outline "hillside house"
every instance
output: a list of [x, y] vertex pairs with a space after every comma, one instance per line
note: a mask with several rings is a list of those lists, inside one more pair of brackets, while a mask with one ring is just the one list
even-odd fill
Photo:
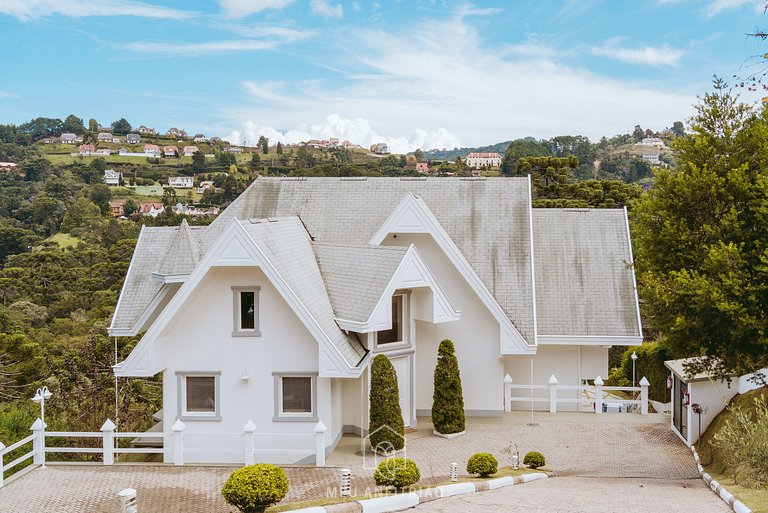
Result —
[[179, 155], [179, 149], [177, 146], [173, 145], [168, 145], [163, 147], [163, 156], [167, 158], [177, 158]]
[[77, 135], [73, 133], [63, 133], [60, 137], [60, 142], [63, 144], [74, 144], [76, 143]]
[[122, 173], [116, 171], [112, 169], [106, 169], [104, 172], [103, 180], [106, 185], [111, 186], [116, 186], [120, 185], [120, 181], [122, 177]]
[[145, 144], [144, 147], [144, 154], [148, 156], [157, 157], [161, 156], [161, 150], [159, 146], [154, 144]]
[[498, 153], [489, 153], [471, 152], [465, 158], [465, 164], [472, 169], [500, 167], [502, 162], [502, 156]]
[[140, 215], [145, 215], [147, 216], [156, 217], [164, 211], [164, 206], [162, 202], [143, 202], [139, 204], [138, 211]]
[[199, 151], [198, 147], [196, 146], [185, 146], [183, 149], [183, 155], [186, 156], [191, 157], [195, 152]]
[[377, 143], [370, 146], [370, 152], [379, 155], [386, 155], [390, 153], [390, 152], [386, 143]]
[[[554, 373], [563, 385], [578, 385], [608, 373], [608, 347], [638, 345], [642, 340], [626, 209], [532, 209], [530, 178], [481, 179], [317, 178], [258, 178], [208, 227], [143, 227], [108, 333], [116, 337], [143, 336], [128, 356], [113, 369], [118, 377], [161, 377], [163, 389], [162, 429], [169, 431], [176, 422], [184, 423], [184, 459], [190, 463], [235, 463], [243, 460], [242, 426], [256, 425], [253, 453], [257, 462], [293, 463], [315, 461], [315, 429], [322, 421], [321, 445], [328, 454], [344, 433], [364, 434], [367, 430], [370, 362], [376, 354], [386, 354], [396, 369], [405, 426], [416, 427], [418, 416], [430, 416], [437, 347], [441, 339], [453, 339], [462, 373], [465, 414], [472, 416], [503, 416], [505, 374], [518, 384], [544, 385]], [[165, 444], [164, 461], [172, 461], [174, 448]]]
[[119, 136], [113, 135], [111, 142], [116, 144], [120, 144], [126, 142], [126, 140]]
[[209, 181], [205, 180], [207, 181], [201, 181], [199, 184], [197, 189], [197, 193], [201, 194], [210, 189], [215, 189], [215, 186], [213, 181]]
[[153, 128], [147, 127], [143, 125], [140, 125], [136, 130], [137, 133], [141, 135], [157, 135], [157, 131]]
[[78, 151], [78, 155], [83, 156], [89, 156], [95, 153], [96, 149], [95, 145], [91, 144], [83, 144], [78, 147], [79, 153]]
[[416, 163], [416, 171], [423, 174], [429, 174], [430, 171], [429, 164], [425, 162], [420, 162]]
[[126, 143], [129, 144], [139, 144], [141, 141], [141, 136], [138, 134], [132, 133], [126, 135]]
[[106, 148], [99, 148], [92, 152], [92, 156], [93, 155], [107, 156], [111, 154], [111, 150]]
[[180, 138], [185, 139], [183, 138], [187, 138], [187, 133], [183, 130], [173, 127], [166, 132], [166, 137]]
[[184, 176], [178, 176], [174, 177], [168, 177], [168, 186], [173, 188], [186, 189], [193, 188], [193, 178]]
[[642, 151], [641, 156], [644, 161], [652, 165], [657, 166], [661, 164], [660, 153], [658, 149], [651, 148], [647, 148]]
[[113, 140], [113, 134], [110, 132], [99, 132], [97, 136], [97, 141], [100, 142], [112, 142]]
[[110, 210], [111, 214], [115, 217], [124, 217], [125, 212], [124, 210], [124, 206], [127, 200], [123, 199], [118, 199], [114, 200], [110, 200], [108, 203]]
[[195, 134], [194, 139], [193, 137], [193, 142], [198, 143], [207, 143], [208, 141], [204, 134]]
[[106, 127], [99, 125], [98, 130], [99, 133], [107, 133], [112, 134], [113, 132], [113, 128], [110, 127]]
[[243, 148], [235, 146], [230, 146], [223, 149], [223, 151], [230, 153], [235, 153], [240, 154], [238, 153], [243, 153]]

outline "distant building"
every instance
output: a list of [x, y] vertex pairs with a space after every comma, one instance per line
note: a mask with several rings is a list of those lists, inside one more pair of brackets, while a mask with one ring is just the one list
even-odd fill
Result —
[[147, 215], [153, 217], [155, 217], [164, 211], [164, 206], [162, 202], [143, 202], [139, 204], [139, 213], [142, 215]]
[[185, 146], [183, 149], [183, 155], [186, 156], [192, 156], [195, 152], [199, 151], [198, 147], [193, 145], [191, 146]]
[[168, 177], [168, 185], [173, 188], [188, 189], [193, 188], [193, 177], [178, 176], [176, 177]]
[[80, 157], [81, 156], [88, 156], [94, 153], [95, 153], [96, 149], [95, 145], [91, 144], [83, 144], [78, 147]]
[[119, 136], [115, 136], [113, 135], [111, 143], [119, 144], [127, 141], [124, 140], [124, 139]]
[[13, 162], [0, 162], [0, 169], [10, 169], [18, 167], [18, 164]]
[[112, 200], [108, 202], [109, 207], [112, 214], [116, 217], [121, 217], [125, 214], [124, 210], [124, 206], [127, 200], [123, 199], [118, 199], [116, 200]]
[[163, 149], [163, 156], [166, 157], [175, 158], [179, 156], [179, 148], [176, 146], [171, 145], [169, 146], [164, 146]]
[[107, 156], [111, 154], [111, 152], [109, 149], [105, 148], [100, 148], [91, 153], [97, 155]]
[[159, 146], [154, 144], [145, 144], [144, 147], [144, 154], [148, 156], [154, 156], [156, 157], [161, 155], [161, 150]]
[[109, 186], [115, 186], [119, 185], [122, 177], [122, 173], [117, 172], [112, 169], [105, 169], [103, 179], [105, 184]]
[[646, 137], [641, 140], [641, 142], [634, 144], [637, 146], [649, 146], [661, 148], [665, 148], [665, 144], [661, 138], [655, 137]]
[[430, 172], [429, 165], [425, 162], [421, 162], [416, 164], [416, 171], [420, 173], [427, 174]]
[[224, 148], [224, 150], [223, 151], [231, 153], [243, 153], [243, 149], [240, 147], [232, 146], [231, 146]]
[[101, 133], [107, 133], [111, 134], [113, 133], [113, 129], [111, 127], [107, 127], [99, 126], [98, 132]]
[[97, 141], [102, 142], [112, 142], [113, 138], [113, 136], [111, 132], [100, 132], [97, 136]]
[[139, 134], [144, 135], [157, 135], [157, 131], [153, 128], [150, 128], [143, 125], [142, 125], [135, 131]]
[[375, 154], [380, 155], [385, 155], [390, 153], [390, 152], [386, 143], [377, 143], [370, 146], [370, 151]]
[[73, 133], [63, 133], [60, 137], [60, 142], [63, 144], [75, 144], [77, 137], [77, 135]]
[[201, 181], [197, 189], [197, 193], [201, 194], [210, 189], [215, 189], [215, 186], [213, 181]]
[[647, 162], [653, 165], [658, 165], [661, 163], [660, 159], [660, 155], [659, 151], [650, 150], [642, 152], [642, 159]]
[[166, 132], [166, 136], [168, 137], [179, 138], [185, 138], [187, 137], [187, 133], [183, 130], [173, 127]]
[[193, 142], [198, 143], [207, 143], [208, 141], [204, 134], [195, 134], [194, 139], [193, 137]]
[[478, 153], [474, 152], [468, 154], [464, 160], [468, 167], [477, 169], [483, 167], [501, 167], [502, 158], [499, 153]]
[[126, 142], [129, 144], [137, 144], [141, 142], [141, 138], [139, 134], [130, 133], [132, 134], [127, 134], [126, 138]]
[[210, 139], [210, 143], [213, 144], [217, 144], [222, 142], [221, 138], [217, 136], [215, 136]]

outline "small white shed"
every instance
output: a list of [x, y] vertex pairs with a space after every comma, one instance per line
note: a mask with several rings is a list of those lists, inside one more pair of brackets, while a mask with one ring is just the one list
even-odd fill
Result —
[[731, 399], [737, 394], [742, 394], [759, 387], [748, 375], [737, 377], [732, 377], [730, 383], [726, 380], [713, 379], [708, 373], [700, 373], [689, 376], [685, 369], [686, 365], [695, 362], [698, 358], [665, 361], [665, 365], [671, 372], [668, 382], [668, 388], [671, 388], [671, 428], [689, 446], [693, 445], [714, 419], [728, 404]]

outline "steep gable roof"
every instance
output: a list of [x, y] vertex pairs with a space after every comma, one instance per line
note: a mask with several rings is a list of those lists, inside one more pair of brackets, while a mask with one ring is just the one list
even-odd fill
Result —
[[162, 275], [188, 275], [193, 271], [199, 260], [199, 251], [197, 242], [185, 218], [178, 228], [167, 254], [156, 273]]
[[314, 240], [320, 243], [351, 246], [366, 245], [408, 193], [415, 195], [426, 204], [519, 332], [531, 345], [535, 339], [532, 258], [531, 252], [529, 182], [526, 178], [483, 179], [439, 178], [402, 179], [398, 178], [313, 178], [299, 179], [259, 178], [214, 221], [201, 241], [203, 247], [210, 246], [231, 219], [264, 218], [286, 216], [300, 216]]
[[579, 337], [628, 337], [627, 343], [639, 343], [642, 339], [626, 211], [618, 209], [533, 209], [536, 293], [539, 341], [546, 344], [548, 337], [555, 337], [551, 342], [575, 343]]

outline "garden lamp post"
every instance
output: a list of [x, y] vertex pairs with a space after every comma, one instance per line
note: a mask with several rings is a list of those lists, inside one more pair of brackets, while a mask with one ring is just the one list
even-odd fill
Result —
[[41, 411], [40, 416], [43, 426], [45, 426], [44, 415], [45, 401], [51, 398], [52, 394], [46, 386], [41, 387], [43, 388], [38, 388], [35, 394], [35, 396], [31, 399], [35, 402], [40, 404]]
[[632, 387], [635, 387], [636, 381], [636, 360], [639, 358], [634, 350], [631, 356], [632, 362]]

